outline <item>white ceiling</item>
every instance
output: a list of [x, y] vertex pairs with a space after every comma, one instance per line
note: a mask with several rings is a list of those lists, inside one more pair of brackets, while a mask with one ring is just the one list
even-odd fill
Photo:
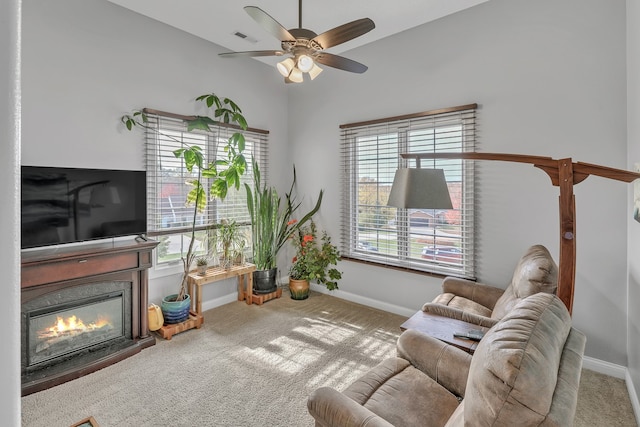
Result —
[[[107, 0], [121, 6], [220, 45], [232, 51], [244, 51], [280, 49], [280, 42], [266, 31], [243, 10], [243, 6], [257, 6], [270, 15], [286, 29], [298, 28], [299, 10], [297, 0], [245, 0], [245, 2], [216, 0]], [[484, 2], [489, 0], [304, 0], [302, 4], [302, 26], [319, 34], [345, 23], [362, 18], [371, 18], [377, 27], [363, 36], [326, 50], [331, 53], [337, 54], [425, 23]], [[248, 36], [251, 41], [234, 36], [237, 31]]]

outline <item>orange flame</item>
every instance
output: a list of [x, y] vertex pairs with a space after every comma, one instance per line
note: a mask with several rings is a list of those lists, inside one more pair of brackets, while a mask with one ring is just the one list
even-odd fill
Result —
[[58, 336], [65, 333], [74, 332], [81, 332], [95, 330], [111, 324], [108, 319], [101, 317], [94, 322], [92, 322], [87, 325], [80, 319], [79, 320], [75, 314], [65, 319], [59, 316], [58, 315], [54, 326], [47, 328], [41, 332], [41, 336]]

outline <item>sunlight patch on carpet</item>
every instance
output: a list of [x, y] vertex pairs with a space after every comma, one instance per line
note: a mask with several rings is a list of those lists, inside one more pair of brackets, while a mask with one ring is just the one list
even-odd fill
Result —
[[307, 385], [312, 388], [324, 386], [329, 386], [341, 391], [372, 368], [364, 364], [355, 362], [355, 361], [343, 358], [340, 358], [324, 366], [322, 370], [308, 380]]
[[383, 340], [370, 336], [366, 336], [360, 341], [356, 347], [364, 354], [373, 359], [379, 359], [381, 360], [392, 355], [393, 355], [393, 350], [390, 355], [390, 348], [393, 348], [388, 340]]
[[334, 345], [338, 344], [355, 335], [356, 331], [337, 326], [333, 323], [322, 321], [318, 321], [318, 319], [304, 319], [308, 322], [308, 326], [298, 326], [293, 329], [294, 332], [303, 334], [314, 340], [318, 340], [325, 344]]
[[245, 362], [258, 366], [263, 366], [267, 365], [271, 368], [286, 373], [294, 374], [300, 372], [318, 360], [324, 354], [324, 350], [305, 342], [300, 341], [286, 336], [281, 336], [261, 347], [251, 348], [247, 348], [240, 352], [240, 356]]

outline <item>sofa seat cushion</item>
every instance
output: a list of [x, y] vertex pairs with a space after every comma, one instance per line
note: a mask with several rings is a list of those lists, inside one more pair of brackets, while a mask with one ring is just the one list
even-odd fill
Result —
[[411, 365], [406, 359], [393, 357], [385, 360], [347, 388], [343, 393], [345, 395], [387, 421], [396, 427], [409, 426], [444, 426], [459, 404], [458, 400], [454, 395], [428, 376]]
[[486, 317], [491, 317], [493, 311], [488, 308], [469, 299], [458, 296], [452, 293], [444, 293], [437, 296], [432, 302], [433, 303], [442, 305], [461, 310], [467, 313], [470, 313]]

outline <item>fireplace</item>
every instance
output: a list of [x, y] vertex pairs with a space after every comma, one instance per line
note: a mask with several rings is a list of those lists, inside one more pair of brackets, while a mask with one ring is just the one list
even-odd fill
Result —
[[66, 289], [53, 295], [46, 295], [33, 300], [23, 305], [23, 331], [22, 342], [27, 343], [22, 348], [23, 372], [30, 374], [57, 364], [61, 361], [78, 358], [82, 355], [124, 340], [131, 340], [131, 285], [126, 282], [100, 282]]
[[42, 390], [92, 372], [128, 357], [155, 343], [155, 338], [149, 334], [147, 319], [147, 269], [150, 265], [151, 251], [156, 244], [129, 243], [128, 245], [94, 245], [80, 249], [45, 251], [41, 253], [23, 253], [22, 262], [21, 349], [22, 395]]

